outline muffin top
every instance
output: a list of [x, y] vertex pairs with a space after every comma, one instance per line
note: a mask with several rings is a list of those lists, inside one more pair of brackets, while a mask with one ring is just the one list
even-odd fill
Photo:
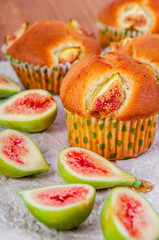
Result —
[[99, 21], [106, 25], [118, 28], [127, 29], [131, 29], [143, 32], [159, 32], [159, 1], [157, 0], [107, 0], [105, 6], [99, 11], [98, 16], [97, 15]]
[[83, 33], [80, 33], [63, 22], [51, 20], [49, 21], [42, 21], [38, 22], [33, 25], [20, 37], [12, 44], [7, 48], [7, 52], [14, 58], [30, 64], [40, 65], [42, 66], [46, 65], [50, 67], [59, 63], [64, 63], [67, 61], [72, 63], [77, 60], [82, 58], [88, 54], [100, 54], [100, 47], [98, 42], [91, 37]]
[[60, 95], [63, 106], [68, 110], [81, 116], [88, 117], [93, 116], [100, 119], [109, 118], [113, 118], [121, 120], [135, 120], [143, 118], [146, 118], [159, 112], [159, 89], [155, 78], [150, 70], [143, 64], [141, 62], [129, 57], [114, 52], [110, 52], [102, 56], [90, 56], [83, 59], [75, 65], [70, 70], [63, 80], [60, 91]]
[[134, 58], [146, 64], [152, 71], [155, 75], [159, 74], [159, 35], [155, 34], [150, 34], [152, 35], [145, 35], [141, 36], [131, 39], [132, 38], [128, 39], [124, 44], [124, 40], [122, 45], [122, 43], [116, 44], [118, 45], [116, 51], [120, 53]]

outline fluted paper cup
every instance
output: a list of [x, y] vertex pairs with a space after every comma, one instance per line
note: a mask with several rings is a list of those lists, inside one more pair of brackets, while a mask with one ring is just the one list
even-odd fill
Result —
[[82, 147], [93, 151], [101, 155], [110, 160], [115, 160], [126, 159], [136, 157], [141, 154], [147, 151], [151, 146], [154, 141], [156, 130], [158, 115], [155, 115], [145, 119], [141, 119], [132, 121], [122, 121], [114, 119], [109, 119], [99, 120], [93, 117], [89, 118], [82, 117], [66, 110], [66, 121], [68, 138], [71, 146]]
[[2, 50], [7, 59], [11, 64], [19, 78], [23, 85], [28, 89], [43, 89], [47, 90], [52, 94], [58, 94], [59, 92], [61, 83], [64, 77], [68, 71], [72, 66], [73, 65], [68, 62], [64, 64], [61, 63], [57, 65], [50, 67], [45, 66], [41, 67], [40, 65], [29, 64], [26, 62], [21, 61], [14, 58], [8, 54], [6, 50], [5, 44], [2, 48]]
[[134, 37], [146, 34], [149, 34], [147, 33], [146, 33], [134, 30], [121, 29], [109, 26], [106, 25], [102, 23], [98, 20], [97, 21], [97, 26], [99, 34], [100, 44], [102, 48], [106, 48], [112, 42], [118, 42], [127, 37], [129, 37], [134, 38]]

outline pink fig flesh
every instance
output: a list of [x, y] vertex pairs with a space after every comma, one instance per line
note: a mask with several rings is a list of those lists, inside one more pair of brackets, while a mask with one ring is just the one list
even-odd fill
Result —
[[71, 187], [60, 189], [61, 188], [54, 189], [56, 188], [50, 188], [44, 191], [45, 190], [42, 190], [38, 192], [32, 193], [32, 197], [38, 202], [43, 205], [48, 206], [57, 207], [68, 206], [66, 205], [77, 203], [75, 202], [85, 201], [87, 197], [87, 195], [89, 191], [87, 188], [83, 187], [73, 187], [69, 186]]
[[142, 232], [141, 228], [139, 228], [138, 223], [140, 223], [140, 227], [146, 228], [147, 226], [146, 215], [144, 210], [144, 206], [141, 201], [138, 200], [131, 196], [124, 194], [125, 195], [121, 194], [122, 195], [119, 195], [115, 210], [116, 217], [117, 216], [120, 220], [121, 222], [127, 230], [130, 236], [136, 238], [140, 239]]
[[0, 141], [2, 144], [1, 151], [2, 153], [7, 159], [23, 165], [24, 163], [23, 157], [24, 159], [29, 153], [29, 151], [27, 147], [27, 143], [24, 137], [15, 134], [15, 133], [8, 136], [3, 136], [0, 140]]
[[38, 93], [29, 93], [24, 96], [20, 98], [19, 98], [15, 101], [9, 105], [5, 107], [5, 113], [9, 113], [24, 114], [26, 115], [27, 113], [28, 115], [31, 114], [42, 113], [51, 107], [54, 101], [52, 97], [52, 96], [41, 95]]
[[68, 164], [70, 168], [77, 172], [81, 174], [85, 174], [88, 176], [103, 176], [110, 176], [114, 175], [112, 171], [111, 171], [107, 165], [103, 166], [103, 164], [91, 155], [89, 153], [82, 151], [77, 151], [73, 150], [68, 152], [65, 154], [67, 164]]

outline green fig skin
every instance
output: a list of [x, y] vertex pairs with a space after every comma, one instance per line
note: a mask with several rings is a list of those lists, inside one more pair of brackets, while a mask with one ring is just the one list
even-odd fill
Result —
[[[101, 226], [102, 230], [105, 240], [136, 240], [134, 239], [139, 240], [139, 238], [132, 238], [128, 236], [124, 236], [120, 231], [114, 220], [114, 210], [112, 202], [114, 193], [118, 190], [121, 190], [125, 188], [121, 187], [118, 187], [113, 189], [107, 198], [102, 208], [101, 213], [100, 219], [101, 221]], [[128, 193], [130, 191], [136, 192], [135, 193], [136, 195], [140, 195], [141, 199], [149, 204], [150, 207], [152, 212], [155, 216], [158, 222], [158, 227], [159, 225], [159, 217], [152, 207], [144, 197], [135, 191], [132, 190], [127, 188]], [[156, 236], [151, 237], [149, 234], [148, 234], [146, 238], [142, 238], [142, 240], [157, 240], [159, 236], [159, 231], [157, 226], [156, 232]], [[155, 229], [152, 229], [152, 234], [154, 230]], [[141, 227], [143, 226], [139, 226], [139, 228]]]
[[16, 94], [16, 93], [20, 92], [20, 86], [9, 78], [2, 74], [0, 74], [0, 78], [1, 77], [7, 80], [8, 80], [8, 81], [12, 87], [11, 89], [7, 88], [8, 87], [8, 83], [5, 87], [4, 85], [6, 84], [3, 84], [3, 88], [1, 88], [1, 83], [0, 86], [0, 98], [4, 98], [9, 96], [12, 95]]
[[46, 162], [46, 167], [45, 169], [41, 169], [37, 170], [29, 171], [20, 170], [10, 165], [5, 162], [0, 158], [0, 166], [1, 166], [0, 170], [0, 174], [1, 174], [7, 177], [18, 178], [19, 178], [31, 175], [38, 174], [46, 172], [48, 172], [49, 168], [49, 166]]
[[[135, 182], [136, 184], [137, 180], [135, 176], [124, 171], [109, 161], [95, 153], [89, 150], [88, 150], [81, 148], [75, 147], [72, 147], [64, 149], [59, 153], [58, 160], [58, 168], [60, 176], [64, 182], [69, 183], [83, 183], [91, 185], [97, 189], [107, 188], [116, 186], [121, 185], [132, 186]], [[83, 176], [78, 176], [74, 171], [70, 172], [64, 165], [62, 161], [62, 156], [66, 150], [67, 151], [77, 150], [75, 149], [79, 150], [92, 154], [93, 154], [94, 157], [102, 159], [105, 161], [105, 164], [110, 164], [107, 166], [112, 166], [112, 168], [114, 168], [119, 172], [120, 176], [118, 179], [115, 179], [115, 178], [111, 180], [106, 178], [102, 180], [94, 180], [96, 179], [92, 177], [88, 179], [87, 177], [87, 179]], [[137, 184], [139, 187], [142, 183], [140, 181]]]
[[53, 112], [44, 117], [39, 119], [40, 120], [24, 121], [6, 121], [0, 120], [0, 125], [1, 125], [8, 128], [15, 129], [21, 131], [28, 132], [32, 133], [41, 132], [50, 127], [55, 120], [57, 115], [57, 106], [56, 106]]
[[106, 240], [127, 240], [118, 230], [114, 223], [112, 213], [111, 198], [111, 194], [109, 194], [109, 195], [103, 206], [101, 213], [101, 226], [103, 234]]
[[[24, 177], [29, 175], [40, 174], [38, 173], [48, 172], [50, 166], [49, 165], [45, 160], [37, 145], [35, 144], [33, 140], [24, 134], [20, 133], [23, 137], [28, 139], [31, 140], [34, 146], [38, 151], [38, 153], [42, 162], [42, 168], [31, 170], [25, 170], [19, 169], [10, 164], [3, 160], [1, 156], [1, 151], [0, 154], [0, 174], [1, 174], [7, 177], [17, 178]], [[6, 129], [2, 131], [1, 130], [0, 135], [10, 130], [8, 129]], [[15, 132], [19, 132], [18, 131], [12, 130], [11, 131]]]
[[[33, 216], [39, 220], [41, 222], [49, 227], [56, 228], [54, 229], [61, 230], [70, 230], [75, 228], [88, 218], [93, 208], [95, 199], [95, 190], [94, 188], [90, 186], [88, 187], [92, 189], [92, 195], [88, 201], [86, 202], [82, 202], [75, 206], [69, 206], [68, 208], [64, 209], [60, 209], [56, 208], [56, 210], [50, 210], [39, 208], [29, 202], [25, 197], [25, 191], [19, 191], [18, 193], [19, 195], [23, 200], [27, 208]], [[79, 184], [82, 186], [88, 186], [88, 185], [83, 184]], [[77, 186], [74, 184], [72, 184], [72, 186]], [[64, 187], [69, 185], [63, 185]]]
[[5, 90], [1, 89], [0, 90], [0, 99], [6, 98], [7, 97], [18, 93], [18, 91], [11, 91], [7, 90], [3, 89]]
[[[57, 105], [55, 101], [54, 102], [54, 106], [51, 112], [47, 114], [44, 116], [39, 116], [39, 119], [27, 120], [27, 117], [24, 116], [24, 119], [20, 121], [21, 120], [14, 120], [14, 117], [8, 120], [0, 117], [0, 125], [4, 126], [5, 127], [15, 129], [21, 131], [33, 133], [44, 131], [46, 129], [50, 127], [55, 120], [57, 115]], [[0, 110], [3, 105], [4, 104], [8, 102], [6, 101], [9, 101], [14, 98], [14, 97], [15, 96], [11, 97], [2, 103], [0, 105]], [[22, 92], [28, 93], [32, 91], [33, 93], [33, 90], [27, 90]], [[34, 90], [37, 92], [38, 92], [38, 90]], [[39, 90], [42, 91], [46, 91], [44, 90]], [[18, 94], [15, 95], [18, 96]]]

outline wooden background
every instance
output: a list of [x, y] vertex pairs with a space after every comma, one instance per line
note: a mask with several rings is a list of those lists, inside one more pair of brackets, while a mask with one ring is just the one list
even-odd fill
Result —
[[[30, 23], [34, 23], [35, 21], [49, 19], [54, 19], [61, 20], [66, 22], [72, 18], [78, 20], [83, 27], [90, 33], [94, 33], [94, 34], [97, 39], [97, 31], [95, 23], [96, 15], [100, 7], [104, 4], [104, 0], [0, 0], [0, 48], [3, 43], [5, 35], [12, 33], [20, 27], [23, 22], [27, 21]], [[0, 61], [5, 59], [2, 53], [0, 51]]]

